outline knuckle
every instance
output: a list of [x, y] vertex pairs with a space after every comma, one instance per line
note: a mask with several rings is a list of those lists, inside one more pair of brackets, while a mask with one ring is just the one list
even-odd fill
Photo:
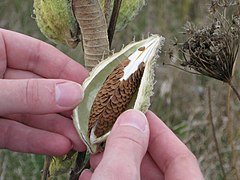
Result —
[[[186, 163], [190, 164], [190, 162], [197, 162], [197, 159], [193, 153], [187, 149], [185, 152], [182, 152], [168, 161], [166, 164], [165, 169], [171, 168], [173, 166], [177, 164], [180, 164], [185, 162]], [[179, 163], [180, 162], [182, 163]]]
[[27, 61], [26, 65], [26, 69], [33, 72], [38, 68], [38, 65], [40, 61], [40, 53], [38, 52], [41, 52], [42, 46], [42, 42], [40, 41], [39, 40], [36, 44], [36, 45], [29, 55], [28, 61]]
[[192, 160], [197, 160], [195, 156], [194, 156], [192, 152], [188, 151], [185, 152], [179, 155], [178, 156], [176, 159], [176, 160], [180, 159], [181, 160], [187, 161]]
[[35, 109], [38, 105], [40, 103], [39, 88], [39, 83], [38, 81], [33, 79], [28, 79], [30, 80], [27, 80], [25, 92], [25, 100], [27, 107], [31, 109]]

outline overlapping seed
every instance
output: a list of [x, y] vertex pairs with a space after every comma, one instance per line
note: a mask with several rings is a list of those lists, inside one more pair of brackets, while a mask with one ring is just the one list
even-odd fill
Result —
[[95, 126], [95, 130], [94, 133], [96, 137], [100, 137], [110, 131], [117, 118], [126, 108], [131, 100], [133, 95], [137, 90], [141, 80], [144, 70], [145, 65], [142, 63], [139, 65], [138, 70], [133, 73], [127, 80], [120, 80], [123, 76], [124, 72], [124, 68], [129, 64], [130, 60], [125, 60], [118, 65], [105, 81], [102, 87], [98, 93], [91, 109], [89, 124], [89, 137], [93, 127]]

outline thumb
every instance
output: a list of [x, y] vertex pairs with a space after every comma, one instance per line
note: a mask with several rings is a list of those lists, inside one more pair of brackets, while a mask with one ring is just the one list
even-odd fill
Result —
[[0, 115], [3, 115], [17, 113], [29, 113], [36, 114], [49, 113], [60, 112], [72, 109], [80, 102], [83, 97], [83, 90], [80, 85], [74, 82], [65, 80], [43, 79], [24, 79], [20, 80], [0, 80], [0, 100], [1, 98], [0, 105]]
[[99, 165], [96, 169], [94, 173], [92, 178], [96, 177], [96, 179], [116, 179], [119, 175], [121, 170], [121, 179], [140, 179], [140, 166], [143, 158], [147, 150], [149, 138], [149, 128], [147, 120], [145, 116], [142, 112], [135, 110], [128, 110], [121, 115], [116, 122], [107, 140], [103, 158]]

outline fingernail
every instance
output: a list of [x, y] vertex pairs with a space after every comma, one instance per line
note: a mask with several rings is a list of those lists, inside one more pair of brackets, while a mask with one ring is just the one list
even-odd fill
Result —
[[78, 84], [73, 82], [65, 82], [61, 83], [57, 83], [55, 89], [55, 94], [56, 102], [59, 106], [66, 107], [74, 107], [78, 105], [83, 98], [83, 91], [82, 87]]
[[142, 112], [135, 110], [129, 110], [125, 112], [119, 117], [118, 122], [118, 124], [122, 126], [129, 126], [139, 129], [139, 130], [144, 132], [147, 126], [147, 121], [146, 117]]

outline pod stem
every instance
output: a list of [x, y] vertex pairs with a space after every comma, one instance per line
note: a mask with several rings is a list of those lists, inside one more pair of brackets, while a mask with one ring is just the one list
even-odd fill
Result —
[[41, 177], [41, 180], [47, 180], [49, 176], [49, 169], [52, 157], [47, 155], [46, 155], [44, 159], [44, 164]]
[[114, 3], [113, 9], [109, 25], [108, 30], [108, 36], [110, 47], [111, 47], [112, 42], [116, 26], [118, 17], [120, 11], [122, 0], [115, 0]]
[[230, 86], [237, 97], [240, 102], [240, 95], [236, 88], [235, 87], [232, 83], [231, 81], [228, 82], [229, 86]]
[[77, 159], [76, 157], [75, 165], [71, 171], [70, 174], [69, 180], [78, 180], [81, 173], [81, 172], [89, 166], [89, 156], [87, 156], [87, 151], [83, 151], [85, 152], [78, 152]]

